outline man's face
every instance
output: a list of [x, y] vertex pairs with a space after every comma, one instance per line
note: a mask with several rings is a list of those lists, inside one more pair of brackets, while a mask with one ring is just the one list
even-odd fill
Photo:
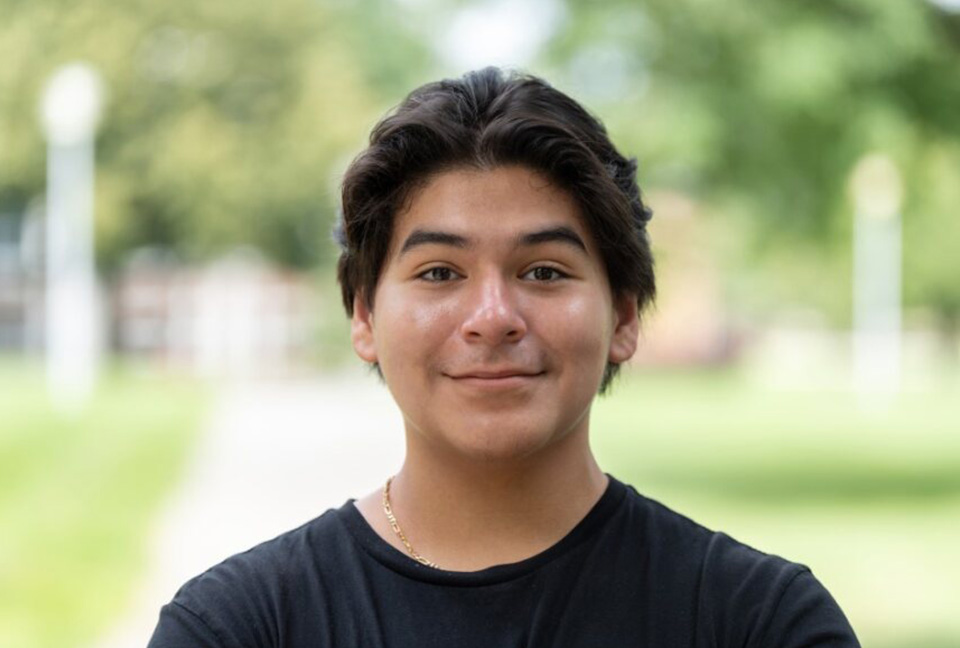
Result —
[[390, 248], [374, 297], [372, 313], [358, 297], [352, 323], [353, 347], [366, 362], [378, 362], [387, 383], [403, 414], [409, 439], [472, 457], [491, 459], [528, 456], [573, 433], [586, 434], [589, 410], [607, 361], [625, 362], [636, 348], [638, 329], [635, 300], [629, 295], [613, 300], [601, 257], [573, 198], [526, 167], [512, 166], [485, 171], [459, 170], [440, 173], [414, 194], [406, 210], [396, 216]]

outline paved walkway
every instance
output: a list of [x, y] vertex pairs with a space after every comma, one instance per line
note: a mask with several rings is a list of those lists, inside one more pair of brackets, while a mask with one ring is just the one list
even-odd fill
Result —
[[404, 455], [400, 415], [385, 387], [378, 384], [374, 377], [359, 373], [299, 383], [252, 384], [228, 388], [215, 407], [208, 428], [192, 456], [185, 478], [170, 500], [151, 535], [150, 564], [147, 575], [114, 629], [93, 648], [136, 648], [146, 646], [157, 619], [158, 612], [183, 582], [223, 559], [306, 522], [331, 507], [380, 487], [384, 477], [397, 471]]

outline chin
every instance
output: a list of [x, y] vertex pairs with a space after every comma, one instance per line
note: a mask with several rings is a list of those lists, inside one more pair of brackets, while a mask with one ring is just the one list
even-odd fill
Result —
[[565, 435], [558, 436], [554, 428], [499, 420], [472, 425], [447, 436], [446, 442], [461, 456], [474, 460], [486, 462], [508, 461], [525, 459], [533, 456], [549, 447]]

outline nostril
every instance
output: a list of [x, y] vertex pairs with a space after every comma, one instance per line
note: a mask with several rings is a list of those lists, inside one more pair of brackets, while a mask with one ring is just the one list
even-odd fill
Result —
[[522, 323], [514, 322], [506, 322], [501, 318], [478, 318], [464, 324], [461, 329], [466, 338], [475, 341], [483, 341], [493, 344], [504, 342], [515, 342], [523, 338], [526, 328]]
[[473, 296], [469, 303], [465, 318], [461, 323], [461, 333], [465, 339], [475, 342], [482, 342], [495, 345], [505, 342], [515, 342], [524, 337], [526, 329], [524, 318], [508, 287], [497, 281], [490, 281], [479, 284], [481, 292]]

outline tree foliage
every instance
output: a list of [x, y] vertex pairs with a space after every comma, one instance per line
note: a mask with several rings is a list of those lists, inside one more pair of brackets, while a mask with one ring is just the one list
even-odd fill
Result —
[[[850, 170], [866, 152], [884, 152], [900, 164], [908, 190], [904, 211], [904, 281], [908, 303], [933, 306], [946, 320], [960, 319], [960, 254], [960, 221], [954, 213], [960, 174], [960, 18], [922, 0], [822, 0], [815, 2], [724, 0], [560, 0], [567, 15], [536, 69], [602, 114], [617, 142], [640, 157], [643, 186], [677, 189], [700, 200], [737, 242], [754, 282], [778, 298], [812, 301], [841, 316], [849, 307], [849, 276], [852, 209], [847, 188]], [[83, 58], [102, 69], [110, 94], [98, 141], [97, 232], [99, 260], [111, 268], [131, 249], [144, 244], [171, 246], [185, 259], [199, 259], [240, 244], [253, 244], [291, 267], [315, 265], [329, 250], [327, 230], [336, 208], [338, 176], [376, 118], [442, 67], [433, 57], [435, 42], [463, 4], [445, 0], [398, 2], [394, 0], [277, 0], [273, 2], [102, 0], [0, 0], [0, 158], [0, 213], [20, 212], [43, 192], [45, 151], [35, 112], [44, 79], [61, 63]]]
[[[361, 147], [363, 135], [393, 97], [382, 80], [388, 73], [396, 84], [405, 84], [398, 61], [415, 62], [424, 58], [423, 47], [401, 33], [393, 33], [391, 64], [357, 55], [358, 44], [369, 34], [386, 30], [390, 14], [371, 10], [376, 1], [342, 5], [295, 0], [238, 3], [225, 0], [146, 2], [142, 0], [66, 2], [2, 2], [0, 29], [0, 68], [0, 212], [18, 210], [43, 192], [45, 148], [35, 114], [44, 81], [57, 66], [79, 58], [99, 67], [110, 95], [97, 141], [96, 223], [99, 261], [109, 268], [127, 251], [141, 245], [162, 245], [176, 250], [184, 260], [197, 259], [240, 244], [255, 245], [280, 262], [294, 267], [315, 264], [329, 248], [327, 231], [337, 203], [337, 175], [349, 155]], [[369, 14], [364, 21], [355, 20], [359, 11]]]
[[957, 312], [960, 294], [960, 258], [942, 246], [948, 241], [960, 244], [960, 223], [950, 199], [959, 174], [960, 106], [960, 18], [923, 1], [857, 0], [750, 2], [746, 0], [646, 0], [642, 3], [569, 0], [569, 27], [556, 41], [548, 56], [573, 83], [594, 91], [599, 112], [615, 114], [609, 125], [640, 157], [647, 184], [677, 188], [701, 198], [726, 215], [740, 214], [739, 225], [754, 230], [750, 259], [760, 258], [792, 277], [779, 263], [801, 245], [809, 262], [809, 288], [822, 294], [832, 292], [813, 268], [820, 264], [838, 269], [849, 265], [851, 208], [847, 187], [850, 171], [863, 154], [878, 151], [891, 156], [903, 170], [909, 190], [904, 210], [906, 291], [912, 303], [932, 303], [944, 313]]

